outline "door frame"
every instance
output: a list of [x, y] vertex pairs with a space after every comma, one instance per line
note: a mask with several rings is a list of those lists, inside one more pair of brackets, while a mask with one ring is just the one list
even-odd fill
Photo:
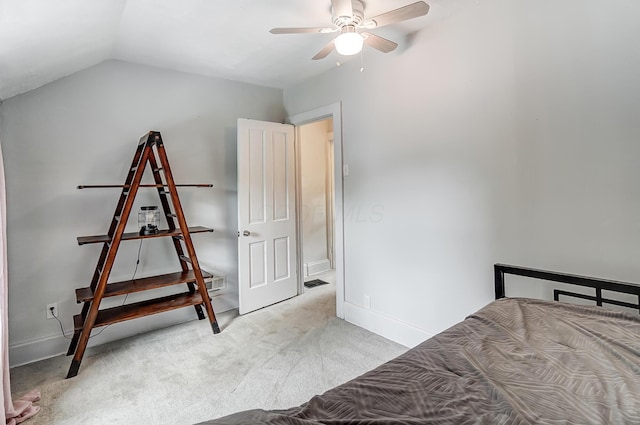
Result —
[[296, 159], [296, 184], [297, 240], [298, 294], [302, 294], [304, 290], [304, 279], [301, 238], [302, 220], [301, 190], [300, 141], [298, 134], [298, 127], [305, 124], [330, 118], [333, 120], [334, 148], [334, 188], [333, 192], [334, 218], [334, 246], [336, 286], [336, 316], [344, 319], [345, 286], [344, 259], [344, 225], [343, 202], [343, 149], [342, 126], [342, 105], [340, 101], [332, 104], [288, 117], [286, 123], [294, 125], [297, 129], [294, 143]]
[[327, 227], [326, 231], [328, 260], [329, 260], [331, 269], [335, 270], [334, 236], [334, 222], [335, 218], [334, 207], [334, 181], [335, 165], [333, 159], [334, 153], [334, 139], [333, 130], [327, 134], [326, 147], [326, 163], [330, 172], [326, 173], [326, 185], [327, 189], [325, 195], [326, 207]]

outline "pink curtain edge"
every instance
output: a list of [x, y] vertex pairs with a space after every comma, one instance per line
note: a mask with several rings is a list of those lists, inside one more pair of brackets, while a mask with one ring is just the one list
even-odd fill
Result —
[[41, 407], [33, 404], [35, 402], [40, 400], [40, 392], [37, 390], [31, 390], [20, 398], [12, 402], [13, 408], [12, 412], [6, 412], [6, 425], [12, 425], [21, 423], [35, 415], [41, 410]]
[[1, 406], [3, 415], [7, 425], [13, 425], [23, 422], [38, 413], [42, 407], [33, 405], [33, 402], [40, 400], [40, 392], [36, 390], [30, 391], [15, 401], [12, 400], [10, 380], [9, 357], [8, 322], [8, 281], [7, 268], [8, 264], [7, 257], [6, 220], [6, 197], [4, 164], [2, 155], [1, 144], [0, 145], [0, 256], [0, 340], [2, 346], [2, 357], [0, 367], [2, 375], [2, 402]]

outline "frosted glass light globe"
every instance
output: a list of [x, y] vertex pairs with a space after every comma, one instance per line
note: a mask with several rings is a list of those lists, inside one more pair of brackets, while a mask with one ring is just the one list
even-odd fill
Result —
[[362, 50], [363, 44], [363, 39], [361, 35], [355, 32], [347, 32], [338, 36], [335, 40], [335, 47], [337, 52], [342, 55], [346, 56], [353, 55], [358, 53]]

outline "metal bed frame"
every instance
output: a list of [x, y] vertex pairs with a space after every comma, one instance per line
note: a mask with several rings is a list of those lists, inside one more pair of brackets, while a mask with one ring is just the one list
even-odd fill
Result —
[[[549, 271], [535, 269], [503, 264], [494, 264], [495, 292], [495, 299], [505, 298], [505, 274], [521, 276], [557, 282], [585, 287], [595, 288], [595, 296], [555, 289], [554, 290], [554, 300], [558, 302], [560, 295], [590, 300], [595, 301], [598, 306], [602, 306], [604, 303], [636, 309], [640, 312], [640, 285], [636, 284], [617, 281]], [[603, 297], [602, 292], [604, 290], [633, 295], [637, 297], [637, 303], [631, 303]]]

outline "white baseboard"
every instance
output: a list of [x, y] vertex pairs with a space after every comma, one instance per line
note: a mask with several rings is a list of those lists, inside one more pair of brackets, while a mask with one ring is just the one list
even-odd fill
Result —
[[[180, 309], [116, 324], [111, 326], [99, 335], [91, 338], [88, 347], [95, 346], [147, 332], [179, 324], [197, 319], [192, 308]], [[10, 367], [15, 367], [64, 354], [67, 352], [70, 341], [59, 333], [58, 334], [21, 342], [10, 345], [9, 350]], [[237, 293], [230, 292], [221, 294], [212, 293], [212, 304], [216, 315], [223, 312], [238, 308], [237, 301]], [[65, 329], [65, 333], [68, 337], [74, 332], [69, 329]], [[100, 328], [94, 332], [99, 332]]]
[[329, 259], [323, 259], [323, 260], [311, 262], [304, 263], [304, 268], [305, 276], [309, 276], [325, 272], [331, 270], [331, 265]]
[[366, 309], [350, 303], [344, 302], [345, 320], [388, 339], [408, 347], [414, 347], [434, 335], [409, 324], [376, 312], [370, 309]]

